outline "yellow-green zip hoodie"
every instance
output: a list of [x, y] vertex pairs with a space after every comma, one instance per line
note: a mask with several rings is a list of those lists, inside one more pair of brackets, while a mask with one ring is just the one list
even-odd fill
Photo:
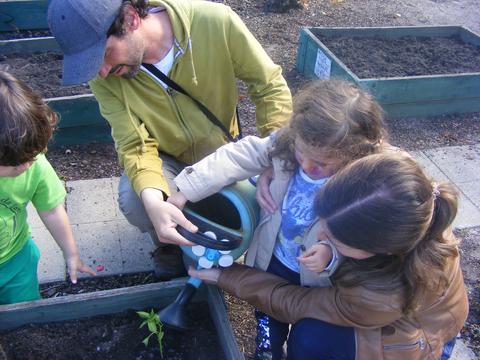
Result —
[[[169, 76], [203, 104], [236, 136], [238, 132], [235, 111], [238, 96], [236, 78], [247, 82], [249, 95], [256, 106], [257, 128], [262, 136], [284, 125], [291, 113], [291, 95], [279, 66], [275, 65], [237, 15], [228, 7], [222, 4], [191, 0], [152, 0], [149, 4], [166, 8], [173, 27], [175, 39], [175, 61]], [[110, 124], [121, 166], [124, 167], [133, 187], [139, 195], [144, 188], [157, 188], [169, 195], [168, 187], [162, 172], [162, 163], [157, 152], [166, 153], [188, 164], [196, 162], [228, 141], [222, 131], [210, 122], [191, 99], [174, 91], [167, 91], [145, 72], [141, 71], [134, 79], [125, 79], [109, 75], [105, 80], [97, 76], [89, 83], [100, 107], [100, 111]]]

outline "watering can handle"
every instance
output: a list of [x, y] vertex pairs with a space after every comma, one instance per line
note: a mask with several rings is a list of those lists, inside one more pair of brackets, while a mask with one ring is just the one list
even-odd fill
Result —
[[[198, 245], [201, 245], [207, 248], [223, 251], [233, 250], [237, 248], [241, 245], [242, 237], [233, 235], [218, 227], [212, 226], [212, 224], [206, 222], [199, 218], [187, 213], [185, 213], [186, 218], [198, 227], [199, 231], [197, 233], [193, 233], [180, 226], [176, 227], [179, 233], [188, 240]], [[202, 233], [209, 231], [214, 232], [219, 240], [214, 239]]]

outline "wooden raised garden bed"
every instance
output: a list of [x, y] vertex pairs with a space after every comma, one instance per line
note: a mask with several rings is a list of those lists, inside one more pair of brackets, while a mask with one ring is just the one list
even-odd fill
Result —
[[6, 1], [0, 1], [0, 32], [5, 31], [31, 30], [38, 29], [44, 29], [48, 28], [46, 17], [49, 0], [35, 0], [31, 1], [23, 0], [17, 0], [13, 1], [9, 0]]
[[[423, 116], [480, 111], [480, 37], [466, 28], [458, 26], [413, 26], [405, 27], [333, 28], [318, 27], [302, 29], [297, 56], [297, 70], [308, 78], [343, 78], [354, 82], [370, 91], [380, 102], [390, 117]], [[402, 65], [406, 70], [402, 73], [395, 70]], [[442, 69], [452, 70], [442, 74]], [[417, 61], [408, 63], [413, 59]]]
[[[111, 130], [106, 120], [101, 116], [97, 102], [92, 94], [84, 94], [80, 95], [66, 96], [45, 99], [52, 108], [61, 115], [57, 131], [52, 142], [51, 147], [66, 145], [88, 143], [94, 141], [112, 141], [111, 136]], [[0, 55], [23, 54], [33, 54], [41, 52], [51, 52], [61, 54], [60, 50], [57, 43], [53, 37], [38, 37], [36, 38], [31, 38], [7, 40], [0, 41]]]
[[[115, 314], [114, 318], [124, 319], [127, 311], [136, 310], [148, 311], [153, 308], [159, 309], [171, 303], [185, 284], [185, 278], [171, 281], [96, 292], [45, 299], [9, 305], [0, 305], [0, 345], [6, 336], [15, 336], [10, 333], [16, 331], [30, 333], [35, 325], [45, 324], [47, 330], [56, 329], [64, 322], [69, 321], [93, 321], [94, 325], [98, 319], [104, 319], [106, 314]], [[191, 339], [190, 344], [180, 346], [203, 347], [203, 356], [199, 351], [197, 356], [187, 356], [193, 359], [244, 359], [243, 355], [239, 350], [231, 327], [228, 318], [222, 296], [216, 287], [202, 286], [189, 306], [194, 313], [198, 306], [197, 316], [206, 316], [206, 311], [200, 306], [207, 301], [209, 316], [214, 325], [215, 334], [203, 334], [199, 337], [189, 333], [181, 334], [165, 328], [165, 342], [168, 338], [186, 343]], [[111, 339], [121, 335], [112, 335], [111, 330], [107, 335], [100, 331], [98, 336], [99, 345], [93, 345], [92, 354], [84, 357], [93, 359], [98, 357], [111, 358], [106, 348]], [[203, 337], [210, 336], [217, 337], [214, 342], [208, 341], [208, 344], [195, 344]], [[139, 349], [145, 348], [141, 341], [145, 334], [137, 334], [140, 340], [135, 340], [134, 346], [138, 344]], [[219, 347], [207, 348], [210, 343], [218, 343]], [[2, 344], [7, 354], [11, 351], [6, 344]], [[63, 334], [58, 332], [53, 335], [60, 339]], [[142, 320], [138, 319], [138, 323], [132, 328], [136, 330]], [[169, 349], [164, 346], [163, 353], [168, 355]], [[71, 349], [73, 359], [75, 356], [75, 349]], [[91, 331], [97, 331], [96, 326], [92, 326]], [[122, 325], [127, 320], [119, 320]], [[79, 345], [83, 339], [77, 338]], [[205, 356], [205, 351], [211, 355]], [[98, 327], [102, 327], [99, 320]], [[204, 327], [200, 330], [205, 331]]]

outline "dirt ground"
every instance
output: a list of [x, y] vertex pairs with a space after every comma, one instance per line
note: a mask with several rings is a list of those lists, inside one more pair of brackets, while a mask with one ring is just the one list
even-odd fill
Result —
[[[231, 6], [241, 17], [275, 62], [282, 66], [285, 76], [293, 94], [307, 82], [295, 69], [295, 61], [300, 27], [323, 26], [391, 26], [414, 25], [463, 25], [480, 34], [480, 5], [478, 0], [337, 0], [310, 0], [308, 8], [292, 10], [286, 13], [265, 12], [265, 0], [226, 0], [221, 2]], [[478, 144], [480, 137], [480, 113], [442, 116], [424, 118], [386, 119], [392, 143], [408, 150], [428, 149], [443, 146]], [[50, 150], [48, 156], [55, 167], [65, 180], [72, 180], [103, 177], [118, 176], [121, 171], [116, 162], [115, 150], [111, 144], [95, 144], [97, 145], [64, 147]], [[462, 267], [465, 273], [465, 280], [469, 290], [471, 312], [462, 336], [480, 358], [480, 307], [479, 300], [480, 228], [474, 228], [457, 232], [462, 241]], [[249, 359], [253, 353], [254, 324], [251, 308], [236, 299], [227, 297], [227, 302], [231, 308], [230, 315], [240, 345]], [[255, 134], [254, 107], [244, 95], [239, 106], [241, 120], [245, 134]], [[54, 79], [52, 89], [58, 91], [60, 67], [58, 59], [56, 63], [40, 72], [45, 75], [49, 71], [53, 73]], [[0, 57], [0, 65], [9, 63], [10, 59]], [[36, 90], [43, 93], [47, 90], [39, 86]], [[85, 87], [72, 91], [89, 91]], [[30, 79], [41, 78], [38, 73]], [[62, 89], [68, 94], [73, 89]], [[31, 66], [24, 62], [25, 69]]]

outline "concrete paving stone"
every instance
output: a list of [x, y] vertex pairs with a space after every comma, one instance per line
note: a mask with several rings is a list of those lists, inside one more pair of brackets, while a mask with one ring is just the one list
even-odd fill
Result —
[[463, 146], [444, 147], [433, 149], [424, 150], [425, 155], [436, 164], [449, 179], [455, 183], [462, 183], [475, 180], [480, 181], [480, 144], [475, 145]]
[[[455, 228], [466, 228], [480, 225], [480, 208], [471, 199], [475, 197], [473, 191], [477, 191], [477, 201], [480, 196], [480, 190], [477, 189], [478, 184], [480, 184], [480, 179], [467, 183], [462, 184], [456, 183], [448, 176], [446, 174], [449, 170], [448, 164], [444, 161], [435, 161], [431, 159], [429, 155], [422, 151], [410, 152], [415, 159], [429, 176], [436, 181], [442, 182], [447, 181], [454, 183], [460, 193], [458, 214], [453, 224]], [[470, 146], [465, 146], [460, 149], [457, 146], [452, 152], [457, 156], [464, 157], [460, 154], [468, 153]], [[439, 153], [444, 153], [443, 148], [440, 148]], [[470, 163], [467, 163], [463, 166], [470, 166]], [[471, 190], [470, 192], [463, 190]]]
[[115, 206], [115, 211], [116, 219], [121, 220], [125, 219], [125, 218], [121, 212], [121, 211], [118, 205], [118, 187], [120, 178], [118, 177], [115, 177], [111, 178], [111, 184], [112, 190]]
[[[98, 275], [108, 275], [119, 274], [123, 272], [122, 261], [120, 238], [116, 224], [116, 221], [102, 221], [98, 222], [72, 225], [73, 231], [79, 250], [81, 258], [84, 262], [95, 270], [98, 265], [103, 267], [102, 271], [98, 271]], [[79, 277], [88, 277], [88, 274], [80, 274]]]
[[468, 228], [478, 226], [480, 225], [480, 209], [471, 202], [466, 196], [461, 193], [459, 199], [459, 205], [457, 215], [453, 223], [454, 228]]
[[409, 153], [412, 155], [412, 156], [429, 176], [436, 181], [449, 181], [448, 177], [441, 170], [424, 152], [420, 151], [413, 151]]
[[32, 237], [40, 251], [40, 258], [38, 268], [38, 278], [40, 283], [44, 283], [65, 280], [66, 276], [66, 266], [61, 249], [58, 246], [48, 231], [45, 227], [37, 227], [32, 230]]
[[121, 234], [120, 239], [123, 271], [123, 273], [129, 273], [149, 271], [153, 271], [153, 264], [151, 256], [151, 253], [155, 248], [148, 233], [142, 233], [135, 227], [131, 225], [125, 220], [116, 222], [116, 224], [119, 234]]
[[44, 225], [35, 208], [31, 202], [29, 202], [27, 206], [27, 221], [31, 229], [42, 228], [44, 228]]
[[472, 203], [479, 208], [480, 208], [480, 181], [478, 180], [473, 180], [475, 181], [471, 181], [457, 184], [458, 188], [460, 189], [462, 193], [466, 195], [467, 199], [468, 197]]
[[468, 348], [466, 344], [464, 342], [460, 337], [457, 337], [456, 343], [451, 356], [450, 359], [453, 360], [475, 360], [476, 356], [472, 350]]
[[67, 197], [67, 210], [71, 223], [81, 224], [102, 221], [108, 221], [118, 219], [117, 203], [114, 194], [112, 186], [112, 180], [109, 178], [102, 179], [71, 181], [67, 182], [67, 188], [69, 188], [69, 193]]

